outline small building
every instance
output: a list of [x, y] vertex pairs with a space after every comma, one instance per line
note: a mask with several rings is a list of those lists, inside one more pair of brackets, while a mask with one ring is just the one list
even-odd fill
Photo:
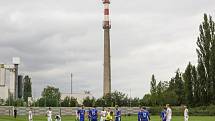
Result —
[[71, 93], [73, 94], [69, 93], [62, 93], [61, 96], [61, 100], [64, 100], [66, 96], [67, 97], [72, 97], [76, 98], [78, 103], [81, 104], [83, 104], [83, 101], [86, 97], [93, 98], [92, 94], [89, 92], [85, 92], [81, 93]]

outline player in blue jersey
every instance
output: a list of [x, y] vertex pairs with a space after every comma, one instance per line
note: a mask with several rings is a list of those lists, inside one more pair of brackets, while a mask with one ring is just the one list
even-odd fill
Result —
[[141, 106], [140, 109], [138, 113], [138, 121], [142, 121], [142, 113], [143, 111]]
[[118, 106], [116, 106], [115, 113], [115, 121], [121, 121], [121, 112], [118, 108]]
[[165, 106], [164, 108], [160, 115], [162, 121], [166, 121], [166, 110], [167, 110]]
[[140, 121], [150, 121], [150, 117], [149, 113], [146, 109], [146, 107], [143, 107], [142, 115], [142, 119], [144, 119]]
[[91, 116], [92, 118], [91, 113], [91, 109], [89, 107], [88, 111], [87, 115], [88, 113], [88, 120], [91, 121]]
[[98, 115], [98, 113], [96, 107], [95, 106], [91, 109], [90, 114], [91, 112], [91, 121], [97, 121]]
[[81, 110], [80, 108], [77, 112], [79, 119], [79, 121], [84, 121], [85, 119], [85, 110], [83, 104], [81, 108]]

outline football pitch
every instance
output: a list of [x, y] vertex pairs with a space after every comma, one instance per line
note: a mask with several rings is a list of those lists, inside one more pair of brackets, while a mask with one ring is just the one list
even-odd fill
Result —
[[[189, 120], [190, 121], [215, 121], [215, 116], [191, 116]], [[6, 116], [0, 116], [0, 121], [28, 121], [27, 118], [27, 116], [18, 116], [16, 119], [12, 117]], [[122, 119], [122, 121], [137, 121], [137, 116], [131, 116], [127, 117], [123, 116]], [[33, 121], [47, 121], [47, 120], [45, 116], [35, 116]], [[62, 119], [62, 121], [75, 121], [75, 117], [69, 116], [63, 116]], [[184, 121], [183, 117], [181, 116], [173, 116], [173, 120], [171, 121]], [[161, 121], [159, 117], [160, 116], [151, 116], [151, 121]], [[84, 120], [87, 121], [89, 120]], [[55, 121], [54, 119], [53, 121]]]

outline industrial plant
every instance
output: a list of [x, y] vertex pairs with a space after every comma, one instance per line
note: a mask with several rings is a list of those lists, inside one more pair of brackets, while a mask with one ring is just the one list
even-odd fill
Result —
[[8, 99], [9, 96], [11, 96], [15, 99], [22, 98], [23, 92], [23, 76], [21, 75], [19, 75], [19, 70], [20, 58], [18, 57], [13, 57], [12, 62], [12, 64], [0, 64], [0, 95], [0, 99], [4, 99], [4, 100]]

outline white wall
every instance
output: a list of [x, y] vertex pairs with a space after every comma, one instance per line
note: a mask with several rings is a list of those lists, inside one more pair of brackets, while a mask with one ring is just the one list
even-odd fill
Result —
[[5, 74], [6, 71], [5, 68], [1, 68], [0, 66], [0, 86], [4, 86], [5, 84], [6, 77], [5, 76], [6, 72]]
[[0, 86], [0, 99], [2, 99], [6, 100], [8, 97], [8, 87], [6, 86]]

